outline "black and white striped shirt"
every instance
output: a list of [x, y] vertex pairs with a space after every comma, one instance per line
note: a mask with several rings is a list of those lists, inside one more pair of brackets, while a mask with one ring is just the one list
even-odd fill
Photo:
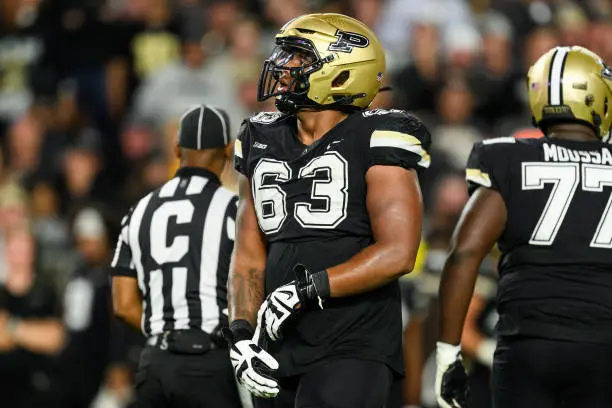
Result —
[[112, 263], [113, 275], [137, 278], [143, 301], [142, 331], [147, 336], [159, 335], [165, 331], [198, 328], [210, 334], [219, 323], [227, 324], [227, 278], [235, 231], [235, 221], [238, 197], [233, 193], [220, 185], [218, 178], [212, 173], [201, 168], [185, 167], [178, 170], [175, 176], [161, 187], [141, 199], [124, 218]]

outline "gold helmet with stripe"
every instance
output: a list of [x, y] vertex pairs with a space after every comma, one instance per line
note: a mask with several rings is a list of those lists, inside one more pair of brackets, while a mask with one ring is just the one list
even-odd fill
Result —
[[341, 14], [328, 13], [304, 15], [296, 18], [285, 24], [275, 38], [276, 46], [269, 58], [264, 63], [258, 86], [258, 100], [262, 101], [275, 96], [277, 108], [282, 112], [291, 113], [304, 109], [316, 110], [337, 109], [360, 110], [368, 107], [380, 89], [386, 67], [384, 50], [376, 36], [365, 24], [353, 18]]
[[573, 122], [586, 124], [594, 129], [599, 137], [607, 141], [610, 136], [612, 121], [612, 71], [597, 54], [585, 48], [577, 46], [570, 47], [555, 47], [538, 59], [528, 72], [528, 82], [529, 102], [534, 124], [546, 132], [546, 128], [551, 124]]

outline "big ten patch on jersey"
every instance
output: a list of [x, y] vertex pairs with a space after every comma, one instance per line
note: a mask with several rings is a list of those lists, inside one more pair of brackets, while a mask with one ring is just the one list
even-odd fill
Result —
[[[475, 145], [469, 160], [466, 175], [471, 192], [481, 186], [498, 190], [506, 203], [507, 213], [506, 230], [499, 245], [508, 250], [526, 244], [539, 247], [538, 260], [548, 259], [544, 248], [552, 248], [557, 261], [562, 258], [568, 261], [582, 259], [599, 259], [602, 255], [597, 249], [612, 249], [612, 153], [608, 144], [597, 141], [584, 142], [546, 138], [539, 139], [506, 140], [496, 143], [479, 143]], [[604, 257], [612, 261], [612, 254]]]
[[370, 237], [371, 231], [366, 206], [366, 173], [371, 166], [380, 164], [403, 167], [409, 169], [428, 168], [430, 159], [427, 151], [429, 144], [429, 133], [419, 120], [401, 111], [387, 111], [373, 115], [360, 112], [350, 115], [315, 142], [307, 146], [300, 142], [297, 132], [297, 121], [295, 116], [260, 114], [245, 122], [238, 136], [235, 148], [235, 164], [238, 171], [250, 178], [256, 213], [260, 228], [266, 235], [269, 241], [321, 239], [338, 235]]

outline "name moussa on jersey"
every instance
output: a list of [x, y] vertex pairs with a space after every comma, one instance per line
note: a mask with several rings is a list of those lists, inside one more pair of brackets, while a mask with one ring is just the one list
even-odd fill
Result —
[[[244, 121], [235, 144], [235, 168], [249, 178], [258, 222], [269, 243], [264, 283], [267, 293], [294, 279], [291, 270], [296, 263], [302, 263], [310, 270], [321, 270], [344, 262], [374, 242], [366, 206], [366, 174], [369, 168], [376, 165], [396, 166], [417, 171], [427, 168], [430, 163], [429, 153], [430, 137], [424, 125], [415, 117], [403, 111], [393, 110], [372, 110], [352, 113], [315, 143], [307, 146], [298, 140], [296, 116], [277, 113], [260, 113]], [[403, 371], [401, 340], [401, 314], [399, 285], [395, 282], [370, 292], [345, 298], [329, 298], [324, 309], [304, 314], [280, 342], [268, 342], [265, 347], [280, 362], [279, 377], [299, 374], [331, 355], [364, 358], [385, 363], [398, 373]]]

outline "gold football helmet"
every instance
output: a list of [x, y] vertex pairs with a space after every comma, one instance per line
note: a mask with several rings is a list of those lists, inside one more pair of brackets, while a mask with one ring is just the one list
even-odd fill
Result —
[[595, 130], [600, 138], [608, 141], [612, 124], [612, 115], [610, 111], [612, 102], [612, 71], [599, 56], [585, 48], [577, 46], [570, 47], [555, 47], [538, 59], [528, 72], [528, 80], [529, 102], [534, 124], [546, 132], [546, 127], [552, 123], [567, 122], [575, 122], [587, 124]]
[[355, 19], [344, 15], [330, 13], [303, 15], [287, 22], [276, 36], [276, 46], [271, 55], [264, 63], [258, 86], [258, 99], [262, 101], [271, 97], [276, 96], [276, 106], [281, 112], [292, 113], [302, 109], [322, 110], [327, 109], [335, 109], [360, 110], [368, 107], [380, 89], [386, 67], [384, 50], [376, 36], [366, 25]]

